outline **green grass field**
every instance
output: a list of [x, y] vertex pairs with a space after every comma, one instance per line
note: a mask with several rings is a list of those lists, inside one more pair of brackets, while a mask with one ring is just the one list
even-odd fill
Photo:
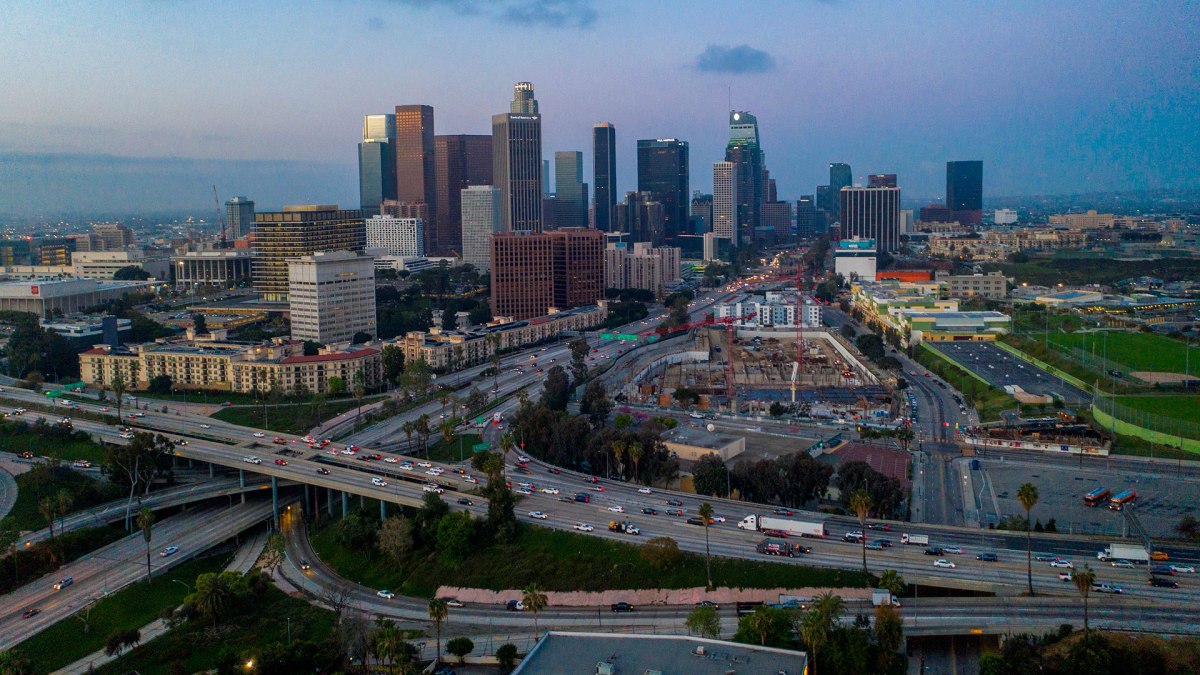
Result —
[[[1200, 374], [1200, 345], [1193, 345], [1190, 349], [1190, 364], [1187, 346], [1184, 342], [1164, 336], [1144, 333], [1128, 333], [1109, 332], [1105, 333], [1051, 333], [1048, 338], [1050, 342], [1069, 349], [1078, 349], [1093, 353], [1098, 357], [1106, 355], [1109, 360], [1121, 364], [1130, 371], [1149, 371], [1183, 373], [1187, 367], [1194, 374]], [[1030, 339], [1042, 337], [1031, 335]]]
[[121, 490], [110, 484], [75, 471], [63, 471], [61, 476], [49, 484], [38, 483], [30, 478], [30, 473], [22, 474], [16, 477], [18, 489], [17, 498], [7, 518], [17, 527], [22, 530], [36, 530], [47, 527], [48, 523], [39, 510], [39, 500], [45, 497], [52, 497], [64, 489], [73, 496], [72, 512], [82, 510], [122, 496]]
[[[320, 422], [326, 422], [340, 414], [355, 409], [358, 404], [353, 398], [326, 402], [321, 406], [319, 419], [316, 410], [310, 402], [284, 405], [266, 406], [266, 426], [264, 427], [263, 407], [259, 406], [232, 407], [219, 409], [212, 417], [227, 422], [257, 428], [264, 428], [281, 433], [296, 434], [305, 434]], [[362, 399], [364, 407], [380, 398], [378, 395]]]
[[480, 434], [467, 433], [458, 435], [448, 444], [440, 439], [429, 447], [428, 456], [431, 460], [446, 462], [456, 462], [469, 460], [473, 453], [472, 446], [481, 442]]
[[[27, 427], [23, 428], [19, 424], [6, 422], [0, 425], [0, 450], [15, 453], [28, 451], [39, 457], [51, 457], [66, 461], [70, 461], [78, 459], [87, 460], [95, 464], [101, 463], [104, 455], [102, 448], [96, 443], [86, 438], [66, 438], [35, 433]], [[20, 421], [21, 417], [12, 417], [10, 421]]]
[[1146, 412], [1193, 423], [1200, 422], [1200, 395], [1138, 395], [1118, 396], [1117, 401], [1122, 404]]
[[[674, 570], [660, 571], [643, 562], [635, 545], [522, 524], [515, 540], [509, 544], [482, 548], [457, 566], [448, 566], [435, 556], [421, 555], [399, 566], [376, 551], [351, 550], [336, 543], [332, 526], [317, 532], [311, 540], [321, 559], [344, 576], [372, 588], [387, 588], [406, 595], [430, 598], [442, 584], [502, 590], [523, 588], [534, 581], [547, 591], [704, 587], [706, 581], [703, 555], [687, 554]], [[718, 586], [749, 588], [781, 588], [862, 586], [865, 582], [861, 573], [718, 557], [712, 557], [713, 582]], [[594, 522], [595, 527], [606, 527], [606, 523]]]

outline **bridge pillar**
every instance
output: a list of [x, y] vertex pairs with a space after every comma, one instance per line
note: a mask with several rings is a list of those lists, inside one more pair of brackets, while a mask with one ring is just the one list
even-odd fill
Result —
[[272, 501], [273, 527], [275, 531], [279, 530], [278, 485], [278, 478], [272, 475], [271, 479]]
[[304, 486], [304, 511], [306, 515], [311, 512], [310, 487], [307, 483]]
[[387, 502], [381, 499], [380, 502], [380, 516], [382, 522], [387, 519]]
[[349, 504], [348, 498], [349, 496], [347, 492], [343, 491], [341, 492], [342, 502], [342, 517], [344, 518], [348, 516]]
[[333, 501], [333, 496], [334, 490], [331, 488], [326, 488], [327, 498], [327, 513], [331, 518], [334, 514]]
[[215, 477], [215, 465], [211, 463], [208, 464], [209, 475], [210, 479]]
[[360, 496], [360, 509], [365, 509], [365, 496], [361, 495]]
[[244, 469], [239, 469], [239, 486], [243, 488], [245, 487], [245, 474]]

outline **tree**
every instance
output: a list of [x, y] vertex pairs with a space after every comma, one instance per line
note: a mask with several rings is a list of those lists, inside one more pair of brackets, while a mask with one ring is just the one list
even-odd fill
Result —
[[362, 402], [366, 392], [364, 373], [361, 369], [353, 375], [353, 395], [356, 400], [356, 407], [355, 428], [357, 428], [359, 423], [359, 419], [361, 415]]
[[136, 526], [141, 530], [144, 540], [145, 546], [147, 573], [147, 584], [151, 583], [150, 544], [152, 536], [152, 529], [156, 519], [154, 512], [147, 507], [143, 507], [140, 512], [136, 520]]
[[233, 573], [207, 573], [199, 575], [196, 580], [195, 590], [189, 597], [190, 603], [203, 616], [211, 620], [214, 625], [229, 611], [235, 600], [235, 593], [231, 583]]
[[682, 554], [676, 541], [669, 537], [656, 537], [649, 540], [642, 546], [640, 554], [644, 561], [660, 571], [667, 571], [673, 569], [682, 559]]
[[709, 527], [712, 521], [713, 509], [711, 504], [704, 502], [699, 508], [699, 515], [703, 524], [705, 536], [705, 555], [707, 586], [707, 590], [712, 590], [713, 584], [711, 570], [709, 539]]
[[112, 277], [114, 281], [145, 281], [151, 278], [151, 274], [138, 265], [130, 265], [118, 269], [114, 272]]
[[894, 596], [900, 595], [903, 591], [906, 583], [900, 573], [893, 569], [886, 569], [880, 576], [878, 583], [879, 588], [888, 590]]
[[516, 660], [519, 653], [517, 647], [509, 642], [497, 648], [495, 655], [500, 668], [507, 671], [512, 670], [516, 663]]
[[823, 618], [827, 629], [831, 629], [837, 626], [839, 619], [845, 608], [845, 604], [844, 599], [830, 591], [819, 594], [815, 599], [814, 604], [815, 609]]
[[396, 385], [403, 371], [404, 363], [404, 355], [402, 350], [398, 347], [394, 345], [385, 345], [381, 351], [381, 356], [384, 378], [392, 385]]
[[[302, 354], [305, 356], [315, 356], [319, 354], [322, 347], [321, 343], [313, 340], [305, 340], [302, 345]], [[393, 346], [392, 349], [399, 349]], [[386, 354], [387, 347], [385, 347], [385, 353]]]
[[109, 656], [114, 656], [118, 654], [127, 647], [135, 647], [140, 641], [141, 634], [139, 630], [135, 629], [118, 629], [109, 634], [105, 641], [105, 653]]
[[797, 630], [805, 644], [812, 653], [811, 671], [813, 675], [817, 674], [817, 658], [818, 650], [826, 641], [828, 634], [828, 623], [820, 611], [816, 609], [812, 609], [803, 615], [797, 626]]
[[110, 385], [115, 395], [118, 409], [118, 423], [123, 422], [122, 415], [122, 410], [124, 399], [124, 395], [127, 389], [127, 384], [122, 372], [117, 372], [110, 382]]
[[690, 611], [685, 620], [685, 626], [689, 632], [709, 639], [718, 639], [720, 635], [720, 618], [716, 608], [709, 605], [695, 607]]
[[[1038, 501], [1039, 495], [1037, 487], [1030, 483], [1025, 483], [1020, 486], [1017, 491], [1018, 499], [1026, 512], [1026, 519], [1030, 522], [1031, 510]], [[1027, 527], [1026, 533], [1027, 545], [1027, 568], [1028, 590], [1030, 595], [1034, 595], [1032, 583], [1032, 556], [1031, 533]]]
[[378, 532], [376, 545], [379, 550], [398, 564], [409, 553], [413, 550], [414, 543], [411, 520], [402, 515], [388, 517], [381, 525]]
[[451, 564], [456, 564], [464, 559], [471, 551], [475, 543], [475, 524], [469, 512], [461, 511], [443, 516], [437, 524], [437, 548], [439, 556], [445, 561]]
[[1085, 564], [1082, 570], [1077, 570], [1072, 576], [1072, 580], [1076, 588], [1084, 600], [1084, 620], [1085, 636], [1084, 640], [1087, 641], [1089, 636], [1089, 594], [1096, 579], [1096, 574], [1088, 564]]
[[142, 494], [148, 494], [151, 484], [161, 474], [169, 470], [170, 460], [173, 456], [174, 446], [171, 440], [160, 434], [154, 435], [144, 432], [136, 432], [127, 445], [106, 445], [103, 469], [110, 481], [123, 487], [127, 485], [129, 489], [125, 518], [127, 530], [131, 529], [133, 504], [138, 488], [142, 486]]
[[24, 654], [18, 651], [12, 650], [4, 650], [0, 652], [0, 675], [33, 675], [34, 671], [32, 664]]
[[53, 496], [44, 496], [38, 502], [38, 508], [39, 512], [46, 520], [49, 527], [51, 539], [54, 537], [54, 524], [57, 517], [58, 502]]
[[340, 377], [334, 376], [329, 378], [328, 385], [330, 393], [336, 395], [346, 393], [347, 387], [345, 380]]
[[714, 453], [702, 456], [695, 464], [692, 471], [694, 487], [698, 494], [712, 496], [727, 496], [727, 487], [729, 483], [729, 471], [723, 459]]
[[570, 383], [565, 371], [561, 366], [554, 366], [548, 372], [541, 399], [541, 404], [551, 410], [565, 411], [570, 393]]
[[687, 407], [698, 403], [700, 398], [698, 393], [686, 387], [680, 387], [675, 389], [672, 396], [681, 407]]
[[363, 331], [357, 331], [352, 337], [351, 343], [356, 345], [365, 343], [370, 341], [372, 338], [371, 334]]
[[578, 337], [568, 343], [568, 346], [571, 356], [573, 375], [576, 382], [580, 382], [586, 378], [587, 372], [586, 359], [589, 353], [590, 349], [586, 339], [582, 337]]
[[458, 637], [448, 641], [446, 647], [446, 651], [457, 658], [461, 666], [465, 663], [465, 656], [471, 653], [474, 649], [474, 644], [469, 638], [463, 637]]
[[775, 647], [787, 647], [791, 641], [792, 626], [787, 610], [760, 605], [753, 612], [740, 618], [738, 622], [738, 627], [733, 640], [738, 642]]
[[896, 608], [889, 604], [875, 606], [875, 631], [876, 639], [880, 649], [880, 672], [889, 672], [891, 663], [897, 656], [903, 641], [903, 622]]
[[528, 585], [522, 592], [522, 601], [527, 611], [531, 612], [533, 616], [535, 624], [535, 634], [541, 635], [538, 623], [540, 612], [546, 608], [548, 604], [548, 597], [540, 588], [536, 582]]
[[612, 409], [612, 404], [607, 396], [603, 383], [597, 379], [588, 383], [580, 400], [580, 413], [588, 416], [594, 427], [599, 428], [603, 426]]
[[205, 314], [195, 313], [192, 316], [193, 326], [193, 330], [196, 335], [203, 335], [208, 333]]
[[428, 603], [428, 614], [430, 619], [435, 625], [437, 645], [436, 657], [434, 662], [434, 666], [441, 661], [441, 631], [443, 623], [447, 620], [449, 607], [446, 600], [441, 598], [431, 598]]
[[869, 493], [861, 489], [855, 491], [851, 496], [851, 507], [857, 516], [860, 522], [860, 531], [862, 534], [860, 541], [862, 549], [862, 560], [864, 575], [869, 574], [866, 561], [866, 541], [867, 539], [865, 521], [871, 510], [873, 504]]

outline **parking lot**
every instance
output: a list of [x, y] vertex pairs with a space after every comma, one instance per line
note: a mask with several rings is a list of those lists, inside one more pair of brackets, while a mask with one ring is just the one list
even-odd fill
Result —
[[1072, 405], [1090, 401], [1090, 395], [1076, 387], [1053, 376], [1040, 369], [1009, 354], [991, 343], [979, 342], [945, 343], [930, 343], [931, 347], [935, 348], [995, 387], [1002, 389], [1006, 386], [1017, 385], [1030, 394], [1055, 396]]
[[979, 458], [980, 470], [973, 472], [973, 487], [983, 523], [994, 522], [1006, 516], [1025, 514], [1016, 494], [1019, 486], [1029, 481], [1039, 489], [1039, 499], [1031, 515], [1044, 524], [1050, 518], [1055, 518], [1058, 531], [1121, 536], [1125, 523], [1122, 514], [1102, 506], [1088, 507], [1083, 504], [1083, 495], [1097, 487], [1107, 487], [1115, 493], [1125, 488], [1138, 493], [1136, 515], [1151, 536], [1174, 536], [1174, 528], [1183, 515], [1200, 515], [1200, 476], [1179, 473], [1165, 467], [1153, 470], [1107, 470], [1104, 459], [1086, 459], [1082, 468], [1073, 460], [1049, 460], [1023, 454]]

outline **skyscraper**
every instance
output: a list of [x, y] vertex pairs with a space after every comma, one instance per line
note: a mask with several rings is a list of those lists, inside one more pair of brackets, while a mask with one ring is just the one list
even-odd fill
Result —
[[305, 256], [324, 251], [363, 251], [365, 244], [365, 228], [361, 210], [342, 210], [336, 205], [303, 205], [299, 206], [285, 206], [282, 212], [259, 212], [255, 214], [254, 258], [252, 264], [253, 286], [267, 301], [286, 301], [288, 297], [288, 259]]
[[818, 211], [813, 195], [803, 195], [797, 200], [796, 209], [796, 223], [797, 235], [801, 238], [813, 238], [825, 233], [823, 212]]
[[243, 196], [235, 196], [225, 202], [225, 217], [229, 240], [238, 239], [245, 237], [253, 232], [255, 219], [254, 202]]
[[845, 163], [831, 163], [829, 166], [829, 173], [830, 177], [829, 188], [831, 193], [831, 206], [830, 215], [835, 220], [840, 219], [840, 190], [844, 187], [848, 187], [853, 185], [852, 171], [850, 165]]
[[502, 230], [507, 231], [542, 231], [542, 190], [541, 119], [531, 83], [519, 81], [515, 86], [515, 92], [511, 107], [512, 112], [492, 116], [493, 181], [500, 192], [502, 215]]
[[425, 256], [423, 229], [425, 224], [418, 218], [398, 218], [387, 215], [376, 215], [364, 219], [365, 228], [366, 248], [383, 249], [385, 255], [404, 257]]
[[462, 211], [460, 199], [462, 190], [471, 186], [491, 185], [493, 181], [492, 140], [491, 135], [437, 135], [435, 139], [437, 201], [439, 206], [437, 213], [438, 221], [435, 226], [438, 230], [434, 238], [443, 249], [433, 252], [440, 255], [462, 251]]
[[652, 194], [654, 199], [664, 205], [663, 241], [653, 241], [655, 247], [664, 243], [675, 244], [678, 235], [688, 233], [690, 198], [689, 146], [686, 141], [670, 138], [668, 139], [637, 140], [638, 180], [638, 191]]
[[889, 252], [899, 248], [900, 222], [900, 188], [877, 188], [847, 187], [840, 190], [841, 238], [848, 239], [856, 237], [864, 239], [875, 239], [879, 252]]
[[395, 114], [364, 115], [363, 132], [363, 139], [358, 146], [360, 190], [360, 206], [366, 217], [380, 214], [383, 200], [396, 199], [395, 119]]
[[762, 150], [756, 116], [746, 111], [730, 111], [729, 118], [730, 133], [725, 160], [734, 164], [737, 189], [737, 226], [740, 231], [739, 238], [752, 242], [757, 228], [761, 225], [761, 206], [766, 193], [766, 184], [764, 180], [765, 158]]
[[587, 228], [565, 228], [549, 232], [512, 231], [491, 236], [491, 306], [494, 315], [522, 320], [546, 314], [550, 308], [565, 309], [574, 306], [592, 304], [602, 298], [604, 293], [604, 232]]
[[616, 202], [615, 126], [609, 123], [595, 124], [593, 131], [594, 157], [593, 187], [595, 198], [594, 220], [596, 228], [605, 231], [611, 231], [610, 224], [612, 209]]
[[983, 161], [948, 161], [946, 167], [946, 206], [955, 213], [955, 219], [960, 223], [977, 225], [981, 223], [982, 215], [982, 195]]
[[348, 342], [358, 333], [362, 332], [374, 337], [377, 332], [375, 285], [373, 257], [349, 251], [323, 251], [306, 256], [289, 259], [287, 263], [291, 335], [294, 340], [312, 340], [324, 345]]
[[714, 191], [712, 205], [712, 231], [715, 237], [729, 240], [732, 246], [737, 246], [739, 241], [737, 212], [738, 199], [735, 163], [730, 162], [715, 162], [713, 166], [713, 183]]
[[889, 187], [893, 188], [898, 187], [896, 174], [870, 174], [868, 177], [867, 187]]
[[476, 185], [461, 190], [462, 255], [464, 264], [471, 264], [482, 273], [488, 272], [490, 268], [490, 238], [501, 229], [501, 216], [499, 190], [489, 185]]
[[625, 201], [616, 205], [613, 210], [613, 231], [627, 233], [632, 242], [646, 242], [655, 245], [663, 240], [665, 227], [665, 205], [656, 199], [656, 194], [645, 192], [627, 192]]
[[[435, 178], [436, 166], [434, 132], [434, 112], [432, 107], [427, 105], [397, 105], [395, 115], [395, 124], [396, 200], [402, 204], [424, 204], [424, 219], [426, 223], [437, 223], [436, 183]], [[436, 228], [430, 227], [426, 229], [426, 250], [439, 250], [439, 243], [433, 239]]]
[[556, 227], [588, 227], [588, 199], [586, 183], [583, 182], [582, 151], [557, 151], [555, 155], [555, 187], [554, 218]]
[[692, 197], [690, 209], [691, 224], [691, 232], [696, 235], [702, 235], [712, 231], [713, 209], [713, 197], [711, 194], [705, 195], [698, 192], [694, 192]]

